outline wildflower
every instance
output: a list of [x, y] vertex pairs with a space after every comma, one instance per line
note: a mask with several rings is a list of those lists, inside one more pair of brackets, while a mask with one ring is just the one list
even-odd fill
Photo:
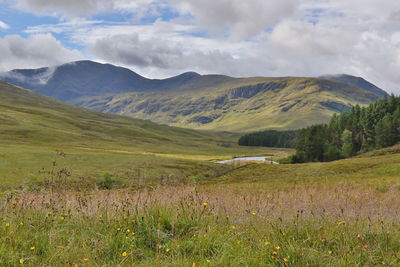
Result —
[[128, 229], [127, 228], [126, 233], [130, 233], [131, 231], [132, 230]]
[[20, 222], [20, 225], [23, 226], [25, 224], [22, 222]]
[[251, 212], [251, 215], [255, 216], [256, 214], [257, 216], [257, 212]]
[[205, 207], [209, 205], [207, 204], [209, 203], [205, 202], [201, 204]]
[[358, 233], [357, 238], [361, 239], [359, 238], [362, 238], [362, 236], [363, 235], [359, 234]]
[[119, 227], [118, 226], [117, 231], [121, 231], [121, 228]]
[[271, 254], [275, 256], [278, 255], [278, 252], [275, 251], [274, 250]]
[[166, 248], [165, 250], [166, 252], [170, 252], [170, 248]]
[[36, 249], [36, 248], [37, 247], [33, 246], [31, 247], [30, 248], [31, 252], [32, 251]]
[[336, 222], [337, 225], [341, 225], [345, 224], [345, 221], [340, 221]]
[[330, 255], [333, 253], [330, 249], [328, 252], [329, 256]]
[[23, 259], [19, 259], [19, 263], [22, 264], [24, 264], [25, 260]]
[[283, 258], [284, 263], [285, 262], [288, 262], [290, 260], [287, 258]]
[[5, 225], [6, 227], [10, 227], [10, 223], [6, 223]]
[[206, 261], [207, 263], [211, 263], [211, 260], [207, 259]]
[[100, 219], [102, 219], [104, 217], [101, 215], [97, 217]]
[[275, 248], [276, 250], [280, 250], [282, 248], [280, 246], [276, 246]]
[[60, 218], [61, 221], [64, 221], [65, 219], [64, 215], [63, 217], [62, 215]]
[[12, 204], [12, 205], [16, 206], [14, 205], [17, 205], [17, 201], [13, 201]]
[[236, 226], [233, 225], [229, 228], [233, 229], [236, 229]]
[[126, 251], [125, 250], [122, 254], [123, 257], [126, 257], [128, 255]]
[[270, 245], [271, 243], [267, 241], [265, 241], [264, 244], [266, 246]]
[[83, 260], [84, 262], [88, 262], [89, 260], [89, 258], [84, 258]]
[[192, 267], [195, 267], [197, 265], [194, 263], [193, 262]]

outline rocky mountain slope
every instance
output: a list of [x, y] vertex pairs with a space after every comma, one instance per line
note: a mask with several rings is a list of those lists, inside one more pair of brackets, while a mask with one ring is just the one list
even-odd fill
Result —
[[81, 61], [63, 65], [55, 68], [45, 68], [34, 70], [15, 70], [2, 75], [2, 79], [14, 84], [24, 86], [39, 93], [91, 109], [111, 113], [126, 115], [137, 118], [150, 120], [159, 123], [188, 128], [242, 132], [270, 129], [294, 129], [317, 123], [326, 122], [334, 113], [348, 110], [353, 104], [366, 105], [388, 95], [386, 92], [361, 78], [347, 75], [327, 76], [316, 78], [290, 77], [274, 78], [257, 77], [251, 78], [236, 78], [220, 75], [200, 75], [191, 71], [165, 80], [147, 79], [130, 70], [115, 66], [88, 61]]

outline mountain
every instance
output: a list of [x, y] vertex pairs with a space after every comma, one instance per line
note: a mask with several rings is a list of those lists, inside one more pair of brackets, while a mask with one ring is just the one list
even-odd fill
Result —
[[318, 78], [292, 77], [270, 78], [263, 77], [237, 78], [221, 75], [202, 75], [192, 72], [185, 73], [168, 79], [147, 79], [128, 69], [89, 61], [80, 61], [51, 68], [45, 68], [33, 70], [15, 70], [1, 75], [5, 81], [31, 89], [35, 92], [77, 105], [104, 112], [124, 115], [179, 127], [198, 129], [244, 132], [268, 129], [295, 129], [318, 123], [327, 122], [334, 113], [346, 111], [356, 104], [365, 105], [387, 96], [386, 92], [360, 78], [346, 75], [336, 76], [326, 76]]
[[[90, 61], [77, 61], [54, 67], [49, 67], [37, 69], [17, 69], [6, 73], [0, 74], [0, 79], [6, 82], [30, 89], [40, 94], [52, 97], [65, 102], [70, 102], [78, 98], [84, 97], [99, 96], [107, 94], [114, 94], [130, 92], [165, 91], [181, 87], [189, 83], [194, 80], [200, 80], [202, 76], [193, 72], [184, 73], [175, 77], [161, 80], [157, 79], [148, 79], [128, 69], [108, 64], [102, 64]], [[222, 76], [214, 80], [217, 84], [219, 80], [226, 81], [228, 77]], [[196, 82], [202, 84], [201, 80]]]
[[328, 80], [347, 84], [355, 86], [369, 91], [383, 98], [388, 96], [388, 94], [384, 91], [378, 87], [362, 78], [363, 77], [357, 77], [349, 75], [343, 74], [339, 74], [341, 75], [330, 75], [320, 76], [319, 78]]

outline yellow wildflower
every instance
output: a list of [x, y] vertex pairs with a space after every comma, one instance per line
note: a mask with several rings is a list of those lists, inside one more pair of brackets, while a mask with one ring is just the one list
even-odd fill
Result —
[[209, 205], [207, 204], [209, 203], [205, 202], [201, 204], [205, 207]]
[[16, 206], [14, 205], [17, 205], [17, 201], [13, 201], [12, 204], [12, 205]]
[[330, 249], [328, 252], [329, 256], [330, 255], [333, 253]]
[[83, 260], [84, 262], [88, 262], [89, 260], [89, 258], [84, 258]]
[[6, 223], [5, 225], [6, 227], [10, 227], [10, 223]]
[[207, 263], [211, 263], [211, 260], [207, 259], [206, 261]]
[[19, 259], [19, 263], [22, 264], [24, 264], [25, 260], [23, 259]]
[[31, 252], [32, 251], [36, 249], [36, 248], [37, 247], [33, 246], [31, 247], [30, 248]]
[[276, 255], [274, 256], [278, 255], [278, 252], [274, 251], [273, 250], [272, 255]]
[[166, 248], [165, 251], [168, 252], [170, 251], [170, 248]]
[[285, 262], [288, 262], [289, 261], [288, 258], [283, 258], [284, 263]]
[[130, 233], [131, 231], [132, 230], [128, 229], [127, 228], [126, 233]]
[[126, 257], [128, 255], [126, 251], [125, 250], [122, 254], [123, 257]]
[[267, 241], [265, 241], [264, 244], [266, 246], [270, 245], [271, 243]]
[[251, 215], [255, 216], [256, 214], [257, 216], [257, 212], [253, 212], [255, 211], [251, 212]]
[[276, 250], [280, 250], [282, 248], [280, 246], [276, 246], [275, 248]]
[[61, 221], [64, 221], [65, 219], [64, 215], [63, 217], [62, 215], [60, 218]]

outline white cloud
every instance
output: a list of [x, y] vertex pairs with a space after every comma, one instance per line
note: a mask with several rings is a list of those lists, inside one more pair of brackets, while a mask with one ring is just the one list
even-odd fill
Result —
[[0, 21], [0, 29], [7, 30], [10, 28], [9, 25], [8, 25], [2, 21]]
[[0, 71], [5, 71], [17, 68], [37, 68], [39, 67], [56, 65], [71, 61], [82, 59], [83, 57], [80, 52], [74, 50], [70, 50], [66, 48], [50, 34], [44, 34], [40, 35], [33, 35], [26, 39], [16, 35], [9, 35], [1, 39], [0, 40], [0, 53], [1, 57], [0, 66]]
[[245, 38], [253, 37], [265, 31], [269, 28], [273, 26], [281, 20], [293, 14], [297, 8], [298, 0], [244, 0], [204, 0], [200, 1], [196, 0], [168, 0], [174, 5], [183, 13], [188, 13], [194, 16], [195, 20], [200, 26], [204, 27], [212, 34], [217, 34], [228, 35], [237, 40]]
[[115, 1], [103, 0], [67, 0], [69, 1], [61, 0], [19, 0], [16, 6], [22, 9], [28, 10], [38, 14], [57, 14], [71, 16], [90, 15], [98, 12], [102, 12], [114, 9]]

